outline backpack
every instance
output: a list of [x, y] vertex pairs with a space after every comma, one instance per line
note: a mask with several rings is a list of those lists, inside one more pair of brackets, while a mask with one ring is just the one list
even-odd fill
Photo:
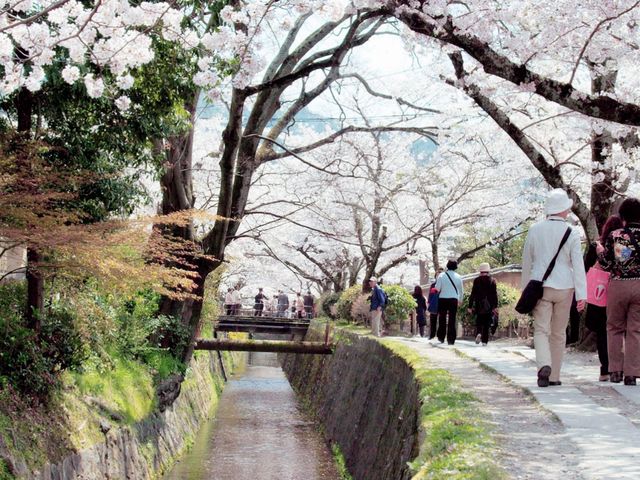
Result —
[[383, 308], [387, 306], [389, 303], [389, 297], [385, 290], [383, 289], [381, 289], [383, 294], [384, 299], [384, 303]]

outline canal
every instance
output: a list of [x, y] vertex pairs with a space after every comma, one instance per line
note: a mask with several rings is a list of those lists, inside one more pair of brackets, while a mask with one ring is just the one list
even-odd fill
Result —
[[222, 394], [215, 418], [203, 425], [191, 449], [164, 478], [164, 480], [288, 480], [336, 480], [340, 478], [330, 451], [324, 442], [316, 424], [302, 411], [294, 393], [276, 359], [276, 354], [251, 353], [248, 366], [242, 374], [229, 380]]

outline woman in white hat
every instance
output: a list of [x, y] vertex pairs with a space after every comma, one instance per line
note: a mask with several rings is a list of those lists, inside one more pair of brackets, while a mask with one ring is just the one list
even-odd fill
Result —
[[490, 327], [491, 327], [492, 317], [498, 307], [497, 286], [495, 280], [490, 274], [490, 265], [487, 263], [481, 263], [478, 268], [479, 276], [474, 280], [469, 300], [468, 314], [476, 314], [476, 344], [482, 343], [483, 347], [488, 344]]

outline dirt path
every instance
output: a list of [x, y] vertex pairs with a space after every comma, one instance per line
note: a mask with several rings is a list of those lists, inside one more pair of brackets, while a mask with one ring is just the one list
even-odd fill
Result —
[[430, 360], [435, 367], [446, 369], [461, 381], [463, 386], [474, 393], [483, 403], [481, 407], [494, 427], [499, 445], [497, 452], [487, 452], [488, 455], [497, 455], [506, 471], [515, 479], [558, 479], [577, 480], [582, 479], [575, 456], [577, 446], [567, 438], [564, 427], [550, 412], [541, 408], [533, 398], [519, 387], [484, 369], [475, 361], [459, 356], [453, 349], [435, 348], [422, 339], [397, 339]]

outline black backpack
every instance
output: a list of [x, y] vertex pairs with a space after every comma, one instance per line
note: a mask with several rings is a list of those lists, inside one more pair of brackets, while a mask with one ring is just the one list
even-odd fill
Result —
[[383, 289], [381, 289], [383, 294], [384, 299], [384, 303], [383, 308], [387, 306], [389, 303], [389, 297], [385, 290]]

